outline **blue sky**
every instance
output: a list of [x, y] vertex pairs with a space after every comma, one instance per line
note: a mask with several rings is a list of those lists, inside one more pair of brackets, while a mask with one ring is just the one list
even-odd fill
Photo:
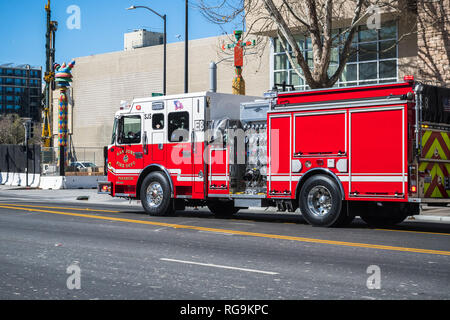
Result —
[[[52, 20], [58, 21], [59, 25], [56, 37], [56, 60], [60, 63], [77, 57], [123, 50], [123, 34], [138, 28], [145, 28], [149, 30], [163, 32], [163, 20], [149, 11], [144, 9], [128, 11], [124, 9], [133, 5], [146, 5], [161, 14], [167, 14], [167, 34], [168, 42], [178, 42], [176, 35], [181, 35], [184, 42], [184, 30], [185, 0], [52, 0]], [[0, 0], [0, 64], [10, 62], [18, 64], [28, 64], [45, 67], [45, 51], [46, 13], [44, 9], [47, 0], [16, 0], [12, 1]], [[210, 23], [202, 16], [196, 8], [190, 6], [189, 21], [189, 39], [196, 39], [220, 35], [223, 31], [220, 27]], [[67, 8], [72, 5], [77, 5], [81, 10], [81, 29], [69, 30], [66, 23], [71, 14], [67, 13]], [[232, 33], [233, 26], [228, 26], [227, 32]]]

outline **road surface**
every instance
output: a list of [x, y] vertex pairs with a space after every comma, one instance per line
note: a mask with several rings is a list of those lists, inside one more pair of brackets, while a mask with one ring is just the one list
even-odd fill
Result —
[[217, 219], [205, 209], [195, 210], [189, 208], [170, 217], [150, 217], [139, 207], [135, 207], [72, 203], [29, 201], [0, 197], [0, 299], [111, 299], [210, 300], [235, 299], [258, 300], [350, 299], [450, 299], [450, 224], [417, 222], [405, 222], [393, 229], [370, 229], [358, 218], [349, 227], [332, 229], [310, 227], [299, 215], [285, 214], [267, 214], [244, 211], [231, 219]]

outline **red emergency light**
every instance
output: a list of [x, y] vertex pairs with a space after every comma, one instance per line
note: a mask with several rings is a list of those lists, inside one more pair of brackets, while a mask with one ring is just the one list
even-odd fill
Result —
[[412, 75], [407, 75], [405, 76], [404, 77], [404, 81], [407, 82], [414, 82], [414, 76]]

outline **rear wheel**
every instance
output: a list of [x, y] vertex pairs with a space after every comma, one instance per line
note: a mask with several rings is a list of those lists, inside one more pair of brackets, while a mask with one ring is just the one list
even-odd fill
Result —
[[234, 205], [234, 201], [211, 201], [213, 202], [209, 202], [207, 206], [212, 213], [219, 217], [228, 217], [232, 216], [237, 213], [240, 209], [241, 208], [236, 208]]
[[420, 213], [420, 208], [418, 204], [412, 203], [380, 203], [378, 204], [372, 204], [366, 214], [360, 215], [362, 220], [372, 227], [386, 227], [393, 226], [402, 222], [409, 216], [415, 215]]
[[404, 214], [401, 214], [397, 215], [388, 217], [378, 216], [361, 216], [361, 219], [370, 226], [373, 227], [386, 227], [393, 226], [402, 222], [409, 216]]
[[140, 198], [143, 206], [145, 210], [149, 215], [156, 216], [163, 216], [172, 214], [173, 209], [171, 197], [171, 192], [169, 183], [166, 177], [162, 173], [158, 172], [152, 172], [145, 178], [142, 184], [140, 192]]
[[323, 175], [315, 175], [307, 180], [300, 191], [299, 204], [300, 209], [305, 220], [310, 224], [314, 226], [331, 227], [335, 227], [341, 225], [345, 222], [347, 217], [346, 212], [342, 208], [342, 197], [338, 186], [330, 177]]

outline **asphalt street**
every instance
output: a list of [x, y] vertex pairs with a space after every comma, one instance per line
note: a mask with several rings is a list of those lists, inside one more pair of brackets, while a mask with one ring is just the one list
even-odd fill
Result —
[[332, 229], [310, 227], [299, 215], [243, 211], [231, 219], [217, 219], [206, 210], [194, 210], [189, 208], [170, 217], [149, 217], [137, 206], [78, 203], [66, 203], [58, 201], [19, 200], [8, 197], [4, 193], [0, 195], [0, 299], [114, 299], [201, 300], [235, 299], [258, 300], [352, 299], [450, 299], [450, 224], [412, 221], [405, 222], [392, 229], [370, 229], [358, 218], [349, 227]]

